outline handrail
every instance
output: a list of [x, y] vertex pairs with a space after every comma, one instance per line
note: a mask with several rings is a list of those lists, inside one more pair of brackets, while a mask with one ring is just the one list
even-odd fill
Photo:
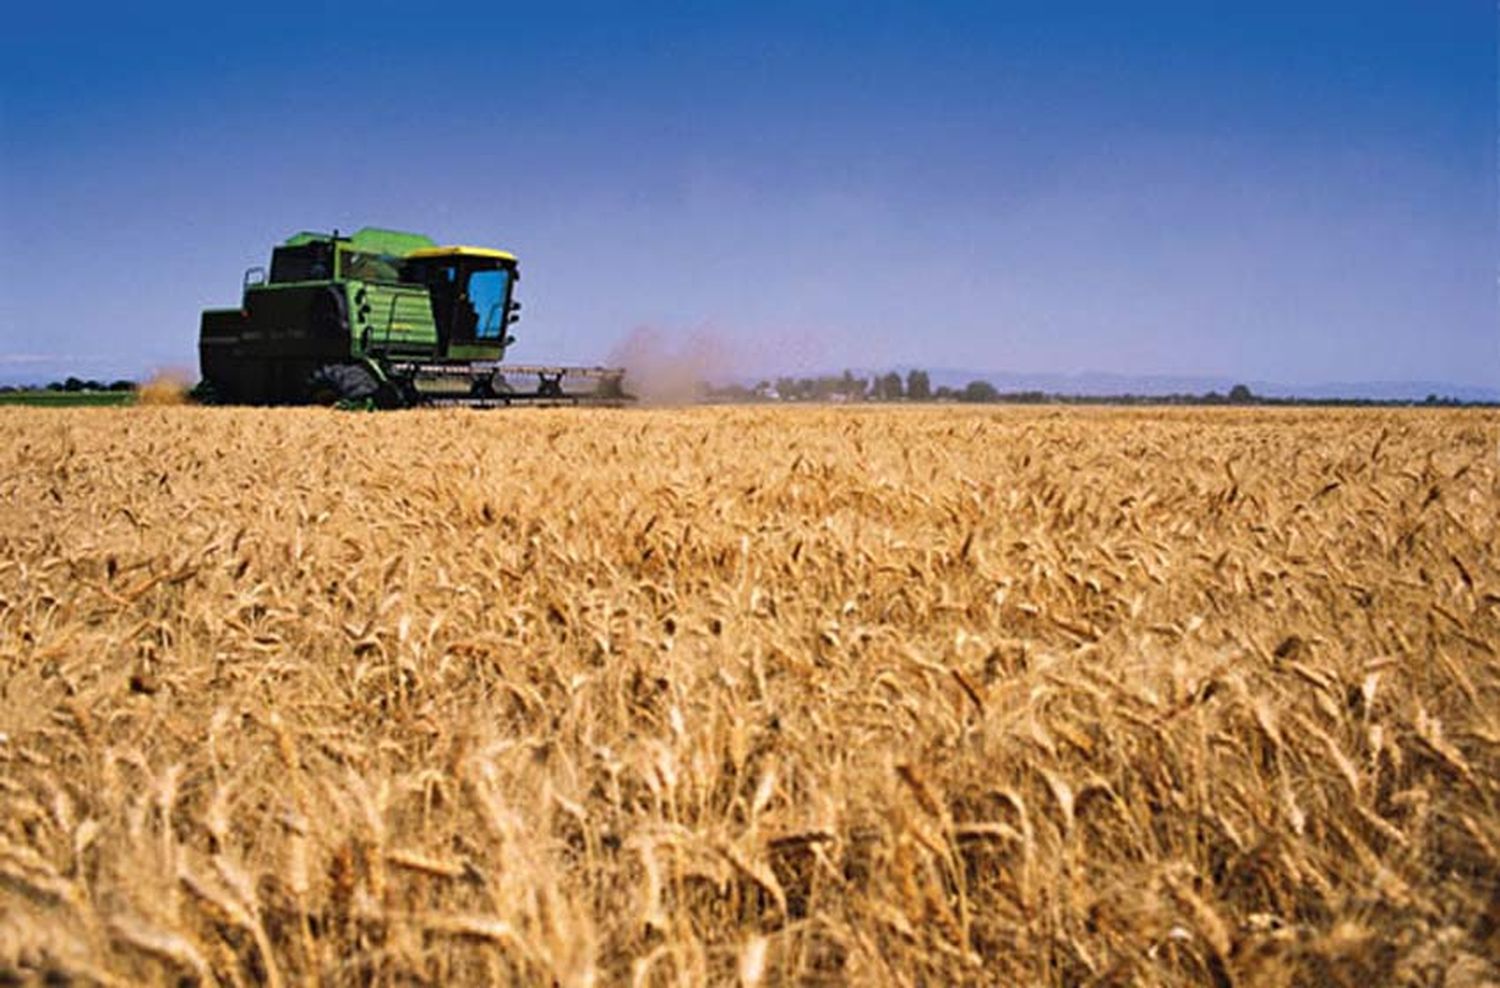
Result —
[[392, 292], [391, 299], [390, 310], [384, 328], [384, 335], [382, 341], [382, 351], [389, 348], [390, 338], [395, 319], [396, 308], [401, 296], [399, 292]]
[[[386, 289], [391, 291], [390, 303], [388, 309], [387, 318], [378, 342], [378, 351], [383, 353], [389, 350], [392, 344], [398, 307], [405, 300], [424, 302], [428, 299], [425, 291], [420, 290], [412, 291], [403, 291], [391, 289]], [[402, 338], [394, 341], [401, 343], [409, 342], [403, 332]], [[373, 334], [370, 335], [373, 343]], [[371, 345], [367, 343], [367, 348]]]

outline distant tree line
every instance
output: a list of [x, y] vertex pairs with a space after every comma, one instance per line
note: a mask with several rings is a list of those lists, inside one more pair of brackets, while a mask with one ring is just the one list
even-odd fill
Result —
[[894, 371], [867, 377], [845, 370], [842, 374], [811, 377], [784, 376], [762, 380], [753, 387], [737, 384], [703, 387], [708, 400], [723, 402], [779, 401], [784, 402], [936, 402], [1025, 404], [1224, 405], [1323, 405], [1330, 406], [1397, 405], [1458, 406], [1472, 403], [1431, 394], [1423, 401], [1345, 398], [1302, 399], [1259, 396], [1246, 384], [1236, 384], [1226, 393], [1211, 391], [1201, 394], [1135, 395], [1072, 395], [1051, 393], [1038, 390], [1002, 391], [987, 380], [974, 380], [960, 387], [932, 386], [928, 372], [914, 369], [903, 375]]
[[0, 385], [0, 391], [65, 391], [72, 393], [79, 391], [135, 391], [135, 381], [127, 381], [123, 378], [106, 383], [92, 378], [66, 378], [61, 381], [51, 381], [41, 387], [34, 387], [34, 385]]
[[903, 376], [895, 371], [867, 378], [846, 370], [840, 375], [826, 375], [814, 377], [798, 377], [784, 376], [762, 381], [753, 388], [731, 385], [726, 388], [710, 389], [711, 397], [730, 398], [740, 397], [751, 400], [810, 401], [871, 401], [930, 400], [933, 396], [929, 376], [925, 371], [913, 370]]

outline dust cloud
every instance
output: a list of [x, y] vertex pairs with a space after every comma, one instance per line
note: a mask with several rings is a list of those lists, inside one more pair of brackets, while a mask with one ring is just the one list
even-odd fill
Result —
[[624, 381], [626, 391], [646, 404], [673, 405], [691, 404], [703, 399], [704, 383], [730, 375], [736, 367], [727, 345], [707, 331], [700, 330], [681, 335], [668, 333], [654, 327], [640, 326], [632, 330], [609, 353], [609, 364], [626, 370]]
[[178, 405], [187, 403], [191, 377], [189, 373], [179, 368], [162, 368], [153, 372], [150, 377], [139, 385], [137, 391], [137, 402], [141, 405]]

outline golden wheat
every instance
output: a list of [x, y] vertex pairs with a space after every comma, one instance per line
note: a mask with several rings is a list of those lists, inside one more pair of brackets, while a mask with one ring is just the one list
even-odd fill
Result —
[[1490, 412], [1237, 410], [797, 409], [352, 413], [141, 407], [122, 410], [0, 410], [0, 979], [93, 983], [356, 984], [1486, 984], [1500, 979], [1500, 562], [1500, 419]]

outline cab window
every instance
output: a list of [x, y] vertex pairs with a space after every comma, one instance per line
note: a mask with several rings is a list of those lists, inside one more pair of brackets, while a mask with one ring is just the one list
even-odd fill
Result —
[[289, 247], [281, 247], [273, 249], [269, 282], [276, 283], [331, 280], [332, 276], [332, 245], [325, 241]]
[[342, 263], [342, 278], [354, 280], [393, 283], [400, 282], [400, 260], [387, 255], [361, 251], [346, 250], [341, 253]]
[[507, 307], [512, 273], [505, 269], [477, 270], [470, 275], [468, 290], [468, 302], [472, 305], [474, 313], [474, 335], [477, 340], [501, 340], [505, 334]]

